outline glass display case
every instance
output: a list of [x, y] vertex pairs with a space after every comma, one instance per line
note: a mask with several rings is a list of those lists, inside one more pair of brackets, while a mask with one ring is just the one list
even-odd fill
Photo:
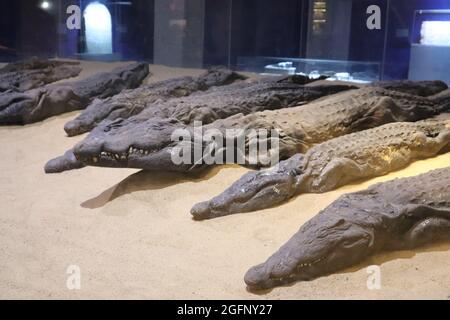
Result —
[[[0, 61], [5, 62], [29, 56], [41, 56], [105, 61], [140, 60], [172, 66], [202, 68], [219, 65], [239, 70], [249, 70], [261, 73], [295, 72], [308, 73], [316, 71], [337, 74], [338, 78], [353, 79], [357, 81], [372, 81], [382, 79], [416, 79], [422, 72], [413, 66], [429, 51], [429, 46], [441, 47], [432, 49], [443, 57], [449, 44], [448, 27], [450, 5], [449, 1], [403, 0], [285, 0], [281, 1], [231, 0], [214, 1], [196, 0], [133, 0], [121, 2], [112, 1], [64, 0], [7, 0], [0, 3]], [[367, 11], [370, 5], [380, 9], [376, 18], [377, 28], [368, 28], [367, 24], [373, 13]], [[428, 64], [431, 58], [426, 58], [422, 64]], [[428, 70], [437, 68], [429, 65]]]
[[322, 75], [327, 76], [329, 80], [338, 80], [359, 83], [367, 83], [380, 80], [381, 76], [381, 69], [380, 62], [368, 62], [341, 60], [313, 59], [289, 58], [263, 57], [253, 57], [249, 58], [243, 57], [239, 57], [237, 61], [237, 66], [238, 70], [242, 70], [267, 74], [283, 75], [284, 74], [300, 74], [307, 75], [312, 78]]
[[450, 70], [450, 35], [450, 10], [415, 10], [414, 15], [413, 35], [412, 38], [410, 63], [409, 72], [409, 78], [412, 80], [423, 80], [440, 79], [450, 84], [450, 75], [447, 70]]

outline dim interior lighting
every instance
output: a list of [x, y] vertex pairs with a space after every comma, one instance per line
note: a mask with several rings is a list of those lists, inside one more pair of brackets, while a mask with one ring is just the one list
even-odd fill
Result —
[[317, 26], [321, 24], [325, 24], [327, 22], [326, 17], [327, 10], [326, 3], [327, 2], [315, 0], [313, 10], [313, 23], [316, 30], [317, 31], [318, 31], [318, 27]]
[[43, 1], [40, 6], [42, 9], [46, 10], [50, 9], [51, 5], [49, 1]]
[[446, 46], [450, 46], [450, 21], [423, 21], [421, 28], [421, 44], [428, 45]]
[[326, 7], [326, 2], [322, 1], [318, 1], [316, 0], [314, 3], [314, 9], [325, 9]]

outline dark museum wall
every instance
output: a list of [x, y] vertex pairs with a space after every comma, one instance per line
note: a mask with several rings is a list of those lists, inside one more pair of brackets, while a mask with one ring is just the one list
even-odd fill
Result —
[[0, 57], [8, 59], [8, 57], [12, 59], [23, 56], [35, 55], [38, 56], [47, 56], [54, 57], [57, 52], [58, 41], [57, 34], [57, 28], [58, 26], [56, 18], [57, 14], [54, 8], [47, 11], [40, 9], [39, 5], [40, 1], [34, 0], [2, 0], [0, 3]]
[[230, 62], [229, 60], [229, 56], [231, 48], [230, 42], [231, 36], [231, 26], [230, 28], [231, 21], [232, 1], [227, 0], [225, 1], [205, 1], [205, 28], [208, 32], [205, 33], [204, 46], [204, 62], [205, 66], [216, 66], [220, 65], [224, 66], [228, 66]]
[[146, 60], [153, 63], [154, 27], [154, 18], [155, 14], [154, 9], [154, 0], [132, 0], [132, 5], [124, 6], [117, 6], [116, 9], [117, 15], [115, 20], [117, 24], [114, 29], [118, 35], [117, 40], [116, 50], [121, 53], [123, 59], [131, 59]]
[[274, 1], [270, 0], [225, 0], [221, 1], [205, 1], [205, 31], [204, 62], [205, 66], [220, 65], [237, 66], [239, 57], [300, 57], [304, 51], [305, 34], [307, 18], [307, 1], [291, 0]]
[[[349, 60], [360, 61], [382, 61], [383, 55], [385, 32], [384, 27], [380, 30], [368, 30], [365, 24], [367, 17], [366, 11], [368, 6], [374, 4], [380, 6], [382, 12], [386, 13], [387, 5], [387, 0], [360, 0], [358, 1], [353, 1], [351, 12], [351, 30], [349, 46]], [[385, 21], [386, 16], [385, 13], [382, 17], [382, 22]]]
[[236, 64], [236, 58], [240, 56], [299, 57], [300, 53], [301, 15], [302, 1], [294, 0], [273, 1], [267, 0], [234, 0], [232, 3], [232, 29], [231, 46], [232, 64]]
[[3, 57], [11, 56], [12, 57], [15, 53], [16, 42], [17, 36], [17, 28], [15, 28], [15, 21], [17, 21], [17, 15], [19, 11], [19, 1], [1, 1], [0, 4], [0, 55]]
[[157, 64], [162, 64], [180, 67], [191, 67], [195, 68], [202, 67], [204, 63], [204, 46], [205, 34], [210, 31], [205, 28], [205, 0], [155, 0], [155, 13], [154, 48], [154, 62]]

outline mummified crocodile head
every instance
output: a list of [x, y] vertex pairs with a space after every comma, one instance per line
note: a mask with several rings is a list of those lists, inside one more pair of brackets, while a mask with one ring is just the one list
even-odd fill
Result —
[[224, 192], [211, 200], [197, 204], [192, 208], [191, 213], [196, 220], [211, 219], [231, 214], [248, 212], [269, 207], [282, 202], [290, 198], [296, 193], [298, 172], [302, 168], [297, 168], [290, 163], [297, 164], [303, 161], [304, 155], [298, 154], [292, 158], [277, 165], [269, 169], [254, 172], [250, 172], [245, 175]]
[[172, 171], [187, 170], [186, 166], [179, 166], [173, 163], [171, 155], [172, 148], [176, 143], [172, 141], [172, 134], [176, 130], [186, 126], [175, 120], [167, 119], [153, 119], [142, 121], [135, 118], [131, 119], [119, 119], [109, 124], [96, 127], [87, 138], [74, 147], [74, 153], [77, 159], [87, 165], [105, 167], [128, 168], [138, 168], [150, 170], [165, 170]]
[[355, 212], [357, 217], [359, 211], [367, 210], [366, 214], [360, 216], [369, 217], [370, 213], [363, 205], [364, 201], [355, 206], [356, 201], [355, 194], [350, 198], [343, 197], [338, 201], [332, 204], [316, 217], [301, 227], [297, 234], [293, 237], [277, 252], [264, 263], [251, 268], [245, 276], [245, 281], [250, 290], [258, 290], [267, 289], [297, 281], [307, 281], [352, 265], [370, 255], [376, 248], [375, 231], [371, 224], [359, 219], [350, 219]]

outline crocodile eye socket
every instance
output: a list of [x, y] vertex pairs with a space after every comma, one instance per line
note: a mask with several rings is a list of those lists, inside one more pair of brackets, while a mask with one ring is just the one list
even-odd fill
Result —
[[353, 241], [349, 240], [344, 240], [342, 243], [342, 244], [344, 247], [348, 247], [352, 245], [353, 243]]
[[331, 227], [331, 229], [336, 228], [337, 228], [344, 225], [346, 222], [346, 220], [344, 219], [339, 219], [338, 221], [334, 223]]
[[353, 237], [347, 238], [341, 241], [341, 247], [346, 248], [351, 248], [357, 246], [359, 246], [365, 238], [366, 237], [360, 237], [357, 236]]
[[438, 136], [440, 134], [437, 132], [427, 132], [426, 135], [428, 138], [434, 138]]

